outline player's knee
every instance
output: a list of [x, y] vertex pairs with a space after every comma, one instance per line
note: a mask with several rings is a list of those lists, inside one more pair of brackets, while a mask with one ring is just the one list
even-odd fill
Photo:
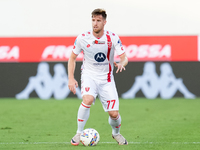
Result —
[[117, 118], [118, 116], [118, 111], [109, 111], [109, 114], [111, 118]]
[[91, 105], [93, 103], [94, 99], [94, 97], [90, 95], [84, 95], [83, 98], [83, 103], [87, 105]]

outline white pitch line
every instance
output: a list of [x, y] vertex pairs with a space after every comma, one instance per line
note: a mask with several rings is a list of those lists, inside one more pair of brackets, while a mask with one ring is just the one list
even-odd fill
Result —
[[[23, 145], [34, 144], [32, 145], [36, 144], [34, 145], [41, 144], [72, 144], [69, 142], [3, 142], [1, 143], [0, 144], [1, 145], [9, 145], [14, 144]], [[146, 144], [179, 144], [183, 145], [187, 144], [185, 145], [190, 144], [200, 144], [200, 142], [127, 142], [130, 144], [139, 144], [137, 145]], [[110, 144], [114, 144], [117, 142], [100, 142], [98, 143]]]

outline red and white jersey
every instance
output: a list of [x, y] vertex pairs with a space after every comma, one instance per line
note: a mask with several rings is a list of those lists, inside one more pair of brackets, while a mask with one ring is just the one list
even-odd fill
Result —
[[115, 50], [118, 55], [122, 55], [125, 51], [119, 38], [117, 35], [109, 31], [104, 30], [104, 35], [100, 38], [99, 39], [94, 36], [91, 29], [88, 31], [79, 35], [76, 40], [74, 44], [73, 53], [77, 55], [83, 51], [84, 56], [83, 60], [82, 69], [82, 73], [88, 75], [92, 78], [98, 80], [107, 80], [109, 83], [113, 76], [114, 62], [114, 52]]

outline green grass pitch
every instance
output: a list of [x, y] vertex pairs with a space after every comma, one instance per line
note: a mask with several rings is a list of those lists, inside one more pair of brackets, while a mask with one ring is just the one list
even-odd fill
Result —
[[111, 136], [111, 128], [108, 122], [108, 114], [105, 113], [99, 100], [97, 99], [94, 105], [91, 106], [90, 117], [85, 127], [86, 128], [94, 128], [100, 133], [100, 141], [97, 146], [91, 147], [84, 147], [80, 142], [79, 146], [71, 146], [70, 141], [76, 132], [77, 126], [76, 121], [77, 113], [81, 100], [73, 98], [69, 98], [65, 100], [57, 100], [53, 99], [49, 100], [31, 99], [27, 100], [5, 99], [0, 99], [0, 150], [68, 150], [72, 149], [77, 150], [93, 149], [98, 150], [200, 150], [200, 99], [188, 100], [180, 98], [176, 98], [168, 100], [164, 100], [160, 99], [150, 100], [142, 98], [138, 98], [131, 100], [126, 100], [120, 99], [120, 114], [122, 118], [121, 134], [126, 138], [130, 145], [119, 146]]

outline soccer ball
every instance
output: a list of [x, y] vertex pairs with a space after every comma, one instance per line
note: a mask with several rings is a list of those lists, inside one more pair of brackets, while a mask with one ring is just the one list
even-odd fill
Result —
[[81, 143], [85, 146], [93, 146], [98, 144], [96, 143], [98, 143], [100, 139], [100, 135], [99, 134], [96, 130], [92, 128], [87, 128], [89, 129], [85, 129], [82, 133], [80, 137], [80, 139]]

